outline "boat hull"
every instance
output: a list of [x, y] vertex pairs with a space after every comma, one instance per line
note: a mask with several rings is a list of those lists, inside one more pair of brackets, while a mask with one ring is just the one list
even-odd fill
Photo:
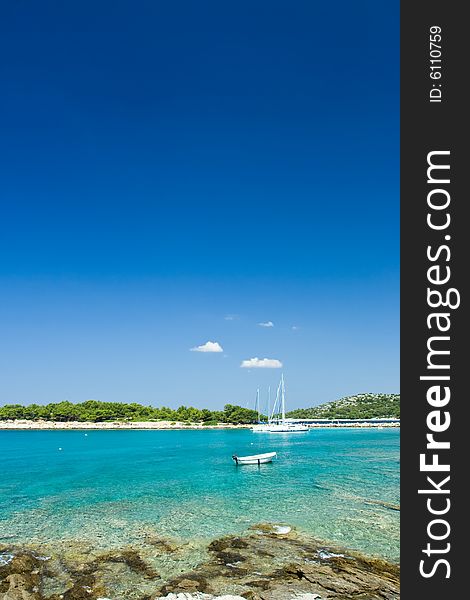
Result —
[[262, 424], [258, 425], [254, 425], [251, 430], [252, 432], [257, 433], [261, 433], [268, 432], [269, 430], [269, 425], [265, 424]]
[[294, 425], [290, 426], [284, 425], [272, 425], [268, 430], [269, 433], [304, 433], [309, 432], [309, 427], [302, 425]]
[[296, 424], [272, 424], [270, 425], [261, 425], [255, 426], [250, 430], [255, 433], [304, 433], [310, 430], [308, 426]]
[[272, 461], [277, 455], [276, 451], [271, 453], [260, 454], [258, 455], [244, 456], [240, 457], [236, 455], [233, 455], [232, 458], [237, 465], [258, 465], [268, 463]]

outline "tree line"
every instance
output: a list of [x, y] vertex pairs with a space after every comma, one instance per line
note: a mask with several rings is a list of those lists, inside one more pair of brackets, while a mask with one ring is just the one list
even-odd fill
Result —
[[[215, 411], [184, 406], [174, 409], [167, 407], [153, 407], [136, 403], [102, 402], [95, 399], [76, 404], [66, 401], [44, 405], [32, 404], [28, 405], [10, 404], [0, 407], [0, 420], [12, 420], [17, 419], [36, 420], [94, 422], [113, 421], [162, 421], [213, 424], [221, 423], [240, 424], [248, 424], [258, 422], [258, 412], [236, 405], [226, 404], [223, 411]], [[400, 396], [396, 394], [360, 394], [310, 408], [294, 410], [286, 415], [291, 418], [400, 418]], [[265, 420], [266, 416], [261, 416], [261, 420]]]
[[304, 418], [350, 419], [393, 418], [400, 418], [400, 395], [396, 394], [375, 394], [367, 393], [347, 397], [310, 408], [294, 410], [287, 414], [288, 417], [301, 419]]
[[242, 424], [256, 423], [259, 414], [255, 411], [235, 405], [226, 404], [223, 411], [214, 411], [183, 406], [173, 409], [164, 406], [157, 408], [136, 403], [104, 402], [93, 400], [89, 400], [78, 404], [65, 401], [44, 405], [32, 404], [24, 406], [17, 404], [8, 404], [0, 407], [0, 420], [12, 420], [16, 419], [35, 420], [94, 422], [115, 421], [163, 421], [214, 424], [219, 423]]

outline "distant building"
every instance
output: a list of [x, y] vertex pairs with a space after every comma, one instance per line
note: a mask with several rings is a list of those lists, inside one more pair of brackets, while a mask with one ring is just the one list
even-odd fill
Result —
[[299, 423], [314, 426], [332, 426], [337, 425], [346, 426], [361, 425], [368, 426], [392, 425], [396, 426], [400, 424], [400, 419], [394, 418], [383, 418], [361, 419], [342, 419], [312, 418], [307, 418], [303, 419], [286, 419], [289, 421], [295, 423]]

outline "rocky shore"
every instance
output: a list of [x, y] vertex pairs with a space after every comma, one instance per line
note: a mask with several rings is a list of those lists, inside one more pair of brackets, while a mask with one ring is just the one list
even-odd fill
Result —
[[[164, 421], [158, 421], [124, 422], [120, 421], [110, 422], [51, 421], [39, 420], [35, 421], [31, 420], [10, 420], [0, 421], [0, 430], [186, 430], [231, 429], [251, 429], [252, 425], [242, 424], [238, 425], [221, 423], [216, 425], [205, 425], [198, 423], [187, 424], [182, 422]], [[367, 422], [365, 423], [354, 423], [346, 424], [330, 423], [312, 424], [311, 428], [340, 428], [344, 427], [351, 428], [381, 428], [400, 427], [400, 423], [381, 423]]]
[[144, 421], [140, 422], [136, 421], [128, 422], [117, 421], [113, 422], [89, 422], [71, 421], [63, 422], [59, 421], [31, 420], [8, 420], [4, 421], [0, 421], [0, 430], [75, 430], [169, 430], [196, 429], [200, 430], [217, 429], [236, 429], [251, 428], [253, 425], [243, 425], [223, 424], [213, 425], [189, 424], [181, 422], [167, 421]]
[[324, 544], [300, 534], [288, 527], [260, 524], [255, 526], [244, 536], [229, 536], [212, 541], [206, 549], [205, 558], [191, 569], [185, 569], [181, 562], [178, 569], [166, 569], [167, 562], [177, 564], [178, 558], [185, 550], [173, 541], [155, 538], [146, 540], [139, 549], [129, 547], [100, 552], [83, 544], [67, 543], [50, 547], [46, 544], [34, 547], [0, 544], [0, 599], [5, 600], [118, 600], [124, 599], [145, 600], [263, 600], [348, 600], [395, 600], [399, 598], [399, 569], [397, 565]]

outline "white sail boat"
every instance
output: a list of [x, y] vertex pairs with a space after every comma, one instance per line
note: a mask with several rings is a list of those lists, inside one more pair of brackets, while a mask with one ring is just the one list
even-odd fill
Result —
[[266, 423], [261, 422], [260, 405], [259, 387], [257, 390], [255, 405], [255, 409], [258, 413], [258, 423], [252, 427], [252, 431], [257, 433], [262, 432], [266, 432], [269, 424], [269, 417], [270, 395], [270, 386], [268, 389], [268, 422]]
[[[285, 387], [283, 373], [277, 389], [275, 404], [274, 403], [270, 417], [268, 415], [268, 423], [255, 425], [252, 429], [253, 432], [282, 433], [293, 433], [308, 432], [309, 430], [308, 426], [302, 424], [294, 423], [286, 419], [285, 414]], [[258, 408], [259, 406], [259, 389], [257, 392], [257, 396]]]
[[[285, 387], [283, 373], [277, 390], [276, 398], [271, 415], [268, 431], [271, 433], [291, 433], [308, 432], [309, 430], [308, 426], [302, 424], [294, 423], [286, 419], [285, 414]], [[274, 419], [274, 415], [279, 413], [280, 408], [281, 418]]]

